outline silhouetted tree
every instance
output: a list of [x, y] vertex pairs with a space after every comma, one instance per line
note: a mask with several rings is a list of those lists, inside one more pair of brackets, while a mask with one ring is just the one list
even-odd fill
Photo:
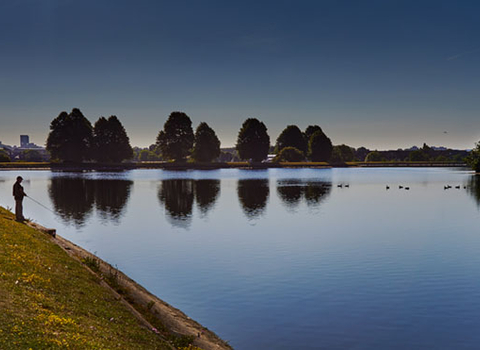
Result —
[[9, 155], [4, 149], [0, 149], [0, 162], [10, 162], [11, 160], [10, 156]]
[[304, 160], [305, 158], [304, 153], [294, 147], [285, 147], [280, 151], [274, 159], [274, 162], [286, 161], [287, 162], [299, 162]]
[[126, 131], [121, 123], [116, 116], [111, 116], [107, 119], [103, 117], [100, 117], [94, 126], [93, 133], [93, 158], [99, 162], [112, 162], [117, 163], [127, 159], [131, 159], [133, 156], [133, 150], [130, 144]]
[[318, 130], [312, 134], [309, 140], [309, 158], [313, 161], [328, 161], [330, 158], [332, 153], [333, 147], [330, 139], [324, 134], [322, 130]]
[[210, 180], [196, 180], [194, 184], [195, 188], [195, 197], [197, 206], [204, 215], [211, 209], [212, 209], [215, 203], [218, 198], [220, 190], [220, 181], [212, 179]]
[[318, 131], [322, 131], [322, 129], [317, 125], [311, 125], [307, 127], [304, 133], [304, 137], [307, 144], [307, 148], [311, 137], [314, 133]]
[[204, 162], [210, 162], [215, 159], [219, 157], [220, 153], [220, 142], [214, 130], [208, 126], [208, 124], [202, 121], [197, 128], [195, 134], [195, 140], [194, 147], [192, 152], [192, 156], [195, 161]]
[[239, 200], [245, 213], [249, 218], [253, 218], [257, 217], [262, 214], [269, 196], [269, 179], [244, 179], [238, 180], [237, 191]]
[[79, 162], [90, 159], [90, 154], [93, 136], [91, 123], [85, 118], [79, 109], [74, 108], [70, 114], [66, 112], [61, 112], [59, 116], [52, 121], [50, 127], [50, 132], [47, 139], [47, 149], [50, 153], [53, 159], [64, 161]]
[[178, 112], [172, 112], [164, 125], [164, 130], [160, 131], [157, 137], [156, 144], [160, 150], [163, 157], [167, 159], [172, 159], [177, 161], [184, 160], [189, 154], [194, 142], [194, 135], [192, 127], [192, 123], [189, 117], [185, 113], [176, 111]]
[[266, 159], [269, 150], [270, 140], [266, 127], [264, 123], [255, 118], [248, 118], [242, 125], [237, 138], [236, 148], [240, 158], [245, 160], [260, 161]]
[[279, 153], [283, 149], [286, 147], [293, 147], [297, 149], [306, 155], [307, 151], [307, 142], [304, 136], [300, 130], [296, 125], [288, 125], [282, 132], [278, 137], [276, 141], [275, 153]]

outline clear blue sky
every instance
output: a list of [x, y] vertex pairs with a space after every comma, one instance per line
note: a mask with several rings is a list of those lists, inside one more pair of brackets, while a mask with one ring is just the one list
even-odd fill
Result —
[[280, 131], [289, 124], [296, 124], [302, 129], [311, 124], [319, 124], [335, 144], [345, 143], [355, 147], [364, 146], [374, 149], [404, 148], [416, 144], [443, 145], [456, 148], [471, 148], [480, 137], [480, 1], [332, 1], [207, 1], [128, 1], [17, 0], [0, 2], [0, 141], [9, 144], [19, 144], [19, 134], [29, 134], [33, 142], [44, 145], [51, 120], [62, 111], [78, 107], [93, 123], [101, 116], [117, 115], [126, 128], [133, 145], [146, 146], [152, 143], [172, 110], [185, 111], [191, 118], [195, 127], [204, 120], [216, 131], [224, 147], [234, 145], [240, 125], [248, 117], [256, 117], [265, 122], [273, 144]]

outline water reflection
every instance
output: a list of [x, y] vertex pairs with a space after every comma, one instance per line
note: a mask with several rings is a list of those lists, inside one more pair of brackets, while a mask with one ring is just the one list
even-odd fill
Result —
[[127, 180], [95, 180], [76, 177], [53, 177], [50, 181], [48, 192], [56, 212], [66, 224], [73, 224], [78, 227], [83, 226], [95, 206], [100, 215], [104, 220], [118, 223], [130, 195], [130, 188], [134, 182]]
[[288, 207], [296, 207], [300, 202], [305, 189], [304, 186], [299, 186], [298, 181], [292, 180], [286, 180], [277, 182], [277, 193], [280, 198], [284, 204]]
[[287, 208], [296, 208], [304, 198], [308, 206], [318, 206], [321, 202], [327, 198], [331, 190], [331, 183], [327, 182], [319, 182], [315, 181], [305, 182], [293, 179], [291, 180], [279, 180], [277, 183], [277, 194]]
[[90, 180], [79, 178], [75, 178], [53, 177], [50, 182], [48, 192], [56, 213], [67, 223], [71, 223], [78, 227], [83, 225], [86, 219], [92, 211], [94, 202], [94, 183]]
[[189, 226], [191, 222], [194, 199], [202, 215], [206, 215], [208, 211], [212, 209], [220, 193], [220, 180], [203, 180], [181, 179], [169, 179], [167, 180], [162, 180], [159, 188], [158, 197], [162, 205], [164, 205], [166, 210], [167, 216], [172, 225], [185, 228]]
[[199, 209], [204, 216], [208, 211], [212, 209], [219, 195], [220, 191], [220, 180], [196, 180], [195, 183], [195, 198]]
[[242, 179], [238, 180], [237, 189], [237, 194], [243, 210], [246, 215], [250, 218], [255, 218], [261, 215], [264, 211], [269, 195], [269, 179]]
[[159, 189], [158, 197], [160, 201], [165, 207], [168, 216], [171, 220], [171, 223], [176, 226], [186, 227], [190, 224], [194, 198], [194, 180], [188, 179], [172, 179], [170, 180], [163, 180]]
[[474, 199], [479, 207], [480, 207], [480, 175], [474, 175], [470, 177], [468, 184], [467, 189], [469, 193]]
[[94, 183], [95, 205], [101, 216], [104, 220], [118, 222], [122, 215], [125, 206], [130, 196], [131, 187], [134, 181], [114, 179], [116, 180], [92, 180]]

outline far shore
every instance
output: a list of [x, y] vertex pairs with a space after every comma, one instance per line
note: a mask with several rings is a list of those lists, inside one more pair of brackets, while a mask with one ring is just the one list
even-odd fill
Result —
[[460, 167], [467, 167], [466, 163], [448, 162], [437, 162], [433, 161], [421, 162], [397, 161], [399, 162], [352, 162], [338, 163], [316, 162], [285, 162], [273, 163], [227, 162], [198, 163], [188, 162], [127, 162], [115, 164], [85, 163], [62, 163], [40, 162], [6, 162], [0, 163], [0, 170], [41, 170], [64, 171], [118, 171], [140, 169], [188, 170], [205, 170], [228, 169], [232, 168], [239, 169], [259, 169], [282, 168], [326, 168], [349, 167]]

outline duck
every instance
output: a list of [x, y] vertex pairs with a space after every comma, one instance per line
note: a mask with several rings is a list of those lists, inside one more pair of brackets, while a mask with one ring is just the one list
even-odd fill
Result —
[[390, 189], [389, 185], [386, 185], [386, 190], [389, 190]]

